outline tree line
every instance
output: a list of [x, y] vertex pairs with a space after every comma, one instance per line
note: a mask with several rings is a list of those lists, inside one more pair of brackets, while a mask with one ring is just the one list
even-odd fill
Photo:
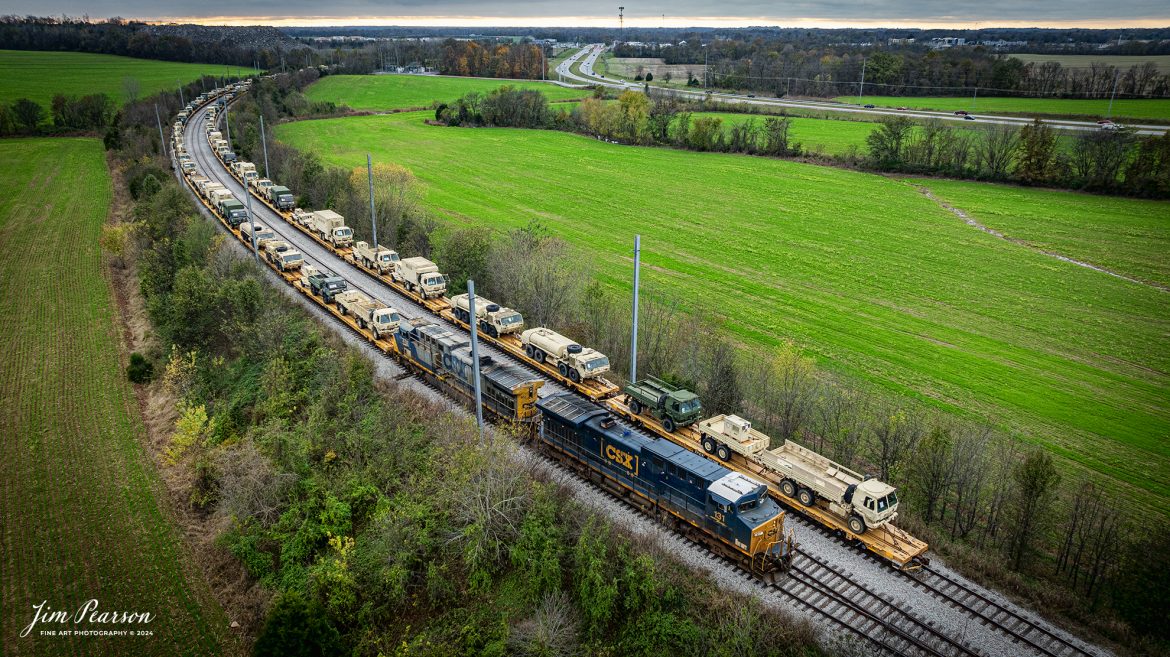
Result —
[[547, 76], [547, 62], [542, 53], [542, 46], [530, 43], [481, 43], [474, 40], [459, 40], [449, 39], [443, 42], [440, 72], [446, 75], [485, 77], [541, 79]]

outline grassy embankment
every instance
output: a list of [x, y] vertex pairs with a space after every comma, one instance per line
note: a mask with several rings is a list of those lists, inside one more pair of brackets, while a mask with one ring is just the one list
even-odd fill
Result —
[[386, 75], [382, 76], [328, 76], [308, 89], [306, 96], [312, 101], [331, 101], [361, 110], [380, 110], [430, 107], [433, 101], [451, 102], [471, 91], [486, 93], [506, 84], [525, 89], [535, 89], [543, 92], [551, 101], [583, 98], [590, 95], [590, 91], [563, 87], [550, 82], [505, 80], [488, 78], [469, 78], [430, 76]]
[[[873, 104], [880, 107], [906, 107], [911, 109], [945, 111], [967, 110], [973, 113], [992, 113], [1034, 116], [1078, 116], [1088, 120], [1107, 116], [1110, 99], [1073, 99], [994, 97], [904, 97], [882, 96], [847, 96], [834, 99], [841, 102], [855, 104]], [[1118, 120], [1153, 120], [1163, 123], [1170, 122], [1170, 99], [1118, 99], [1113, 102], [1112, 117]]]
[[[228, 621], [184, 551], [161, 496], [166, 494], [140, 441], [145, 432], [134, 391], [122, 372], [110, 285], [105, 275], [98, 240], [111, 203], [111, 182], [100, 141], [85, 139], [39, 139], [0, 141], [0, 282], [0, 364], [0, 431], [5, 437], [6, 452], [0, 499], [5, 528], [0, 539], [0, 598], [5, 613], [1, 622], [4, 655], [219, 655], [228, 639]], [[71, 624], [54, 630], [126, 629], [153, 632], [152, 636], [106, 637], [18, 635], [32, 619], [32, 606], [45, 600], [51, 609], [74, 611], [89, 599], [97, 599], [101, 610], [149, 612], [155, 618], [146, 625]]]
[[119, 105], [128, 100], [124, 80], [131, 77], [139, 84], [138, 98], [144, 98], [165, 89], [177, 90], [179, 82], [186, 83], [205, 75], [235, 76], [249, 69], [234, 66], [156, 61], [111, 55], [70, 52], [49, 52], [0, 50], [0, 69], [4, 69], [4, 75], [0, 77], [0, 102], [8, 103], [21, 98], [28, 98], [41, 104], [48, 111], [54, 94], [79, 95], [105, 93]]
[[[635, 232], [643, 234], [646, 284], [720, 321], [745, 344], [770, 346], [791, 338], [828, 367], [964, 415], [985, 418], [1044, 445], [1067, 461], [1104, 474], [1113, 486], [1165, 512], [1170, 502], [1170, 451], [1163, 438], [1170, 433], [1167, 397], [1170, 356], [1163, 338], [1170, 325], [1164, 293], [1066, 263], [975, 230], [904, 182], [879, 176], [775, 160], [613, 145], [553, 131], [443, 129], [424, 126], [419, 113], [287, 124], [277, 130], [281, 139], [342, 166], [358, 166], [373, 143], [374, 158], [410, 166], [425, 185], [427, 206], [451, 220], [508, 229], [538, 218], [596, 262], [599, 278], [616, 289], [629, 289], [628, 245]], [[1122, 199], [1100, 199], [1127, 222], [1143, 226], [1148, 238], [1122, 241], [1087, 211], [1078, 220], [1108, 239], [1101, 251], [1126, 250], [1128, 262], [1156, 262], [1170, 242], [1167, 229], [1154, 221], [1169, 205]], [[1012, 217], [1014, 189], [977, 184], [986, 202]], [[1041, 241], [1049, 228], [1035, 226], [1027, 239]]]

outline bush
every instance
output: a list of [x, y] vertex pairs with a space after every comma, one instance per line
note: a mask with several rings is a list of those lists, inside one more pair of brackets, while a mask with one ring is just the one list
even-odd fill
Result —
[[340, 636], [319, 607], [307, 603], [301, 595], [295, 592], [284, 594], [271, 608], [263, 630], [254, 646], [253, 654], [257, 657], [317, 657], [343, 655]]
[[153, 364], [148, 361], [142, 354], [135, 352], [130, 355], [130, 362], [127, 368], [127, 377], [132, 383], [139, 384], [149, 383], [153, 378]]

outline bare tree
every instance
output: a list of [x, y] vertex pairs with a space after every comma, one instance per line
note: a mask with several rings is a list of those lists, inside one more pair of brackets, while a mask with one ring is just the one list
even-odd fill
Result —
[[1049, 520], [1048, 516], [1060, 479], [1050, 454], [1038, 448], [1030, 452], [1021, 463], [1017, 464], [1012, 473], [1013, 490], [1010, 498], [1011, 510], [1009, 532], [1006, 538], [1006, 547], [1014, 569], [1018, 571], [1025, 566], [1034, 546], [1034, 541]]
[[135, 103], [138, 99], [141, 89], [140, 82], [136, 77], [123, 77], [122, 85], [127, 104]]
[[563, 591], [546, 594], [532, 616], [516, 625], [508, 637], [507, 643], [513, 654], [522, 656], [543, 657], [570, 657], [579, 653], [578, 634], [578, 626], [572, 601]]
[[925, 522], [930, 523], [934, 521], [937, 510], [942, 517], [942, 510], [938, 508], [945, 504], [944, 500], [953, 483], [955, 463], [952, 457], [954, 444], [951, 430], [948, 426], [936, 425], [918, 444], [912, 455], [908, 476], [914, 491], [922, 498], [925, 508]]
[[1014, 161], [1019, 144], [1019, 130], [1012, 126], [995, 124], [987, 127], [979, 149], [980, 165], [984, 173], [990, 177], [998, 179], [1006, 176]]
[[535, 222], [524, 228], [510, 231], [506, 237], [495, 244], [489, 259], [491, 276], [491, 292], [499, 302], [505, 303], [521, 311], [531, 326], [563, 326], [568, 323], [580, 301], [583, 282], [591, 278], [582, 259], [573, 257], [567, 244], [547, 234], [541, 226]]
[[246, 440], [218, 451], [215, 460], [215, 466], [219, 476], [219, 501], [217, 512], [226, 517], [236, 519], [254, 519], [266, 526], [276, 521], [284, 509], [285, 494], [296, 478], [294, 474], [277, 472], [270, 460], [262, 454], [252, 440]]
[[870, 450], [871, 460], [878, 465], [880, 478], [884, 481], [889, 481], [891, 470], [902, 462], [906, 455], [914, 449], [920, 439], [923, 430], [922, 419], [917, 412], [896, 406], [892, 402], [886, 401], [876, 406], [869, 425], [869, 432], [873, 439]]
[[1103, 577], [1115, 567], [1120, 550], [1122, 519], [1118, 506], [1108, 499], [1103, 489], [1089, 481], [1079, 487], [1071, 502], [1063, 538], [1057, 560], [1057, 573], [1064, 574], [1074, 590], [1082, 587], [1087, 597], [1095, 597]]
[[952, 453], [954, 480], [953, 510], [950, 530], [951, 538], [965, 538], [975, 527], [989, 467], [988, 453], [991, 428], [983, 427], [973, 431], [961, 431], [957, 433]]

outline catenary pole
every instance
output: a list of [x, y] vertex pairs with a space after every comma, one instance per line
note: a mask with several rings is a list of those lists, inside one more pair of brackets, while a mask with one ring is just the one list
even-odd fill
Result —
[[369, 192], [370, 215], [372, 226], [372, 233], [373, 249], [376, 254], [378, 246], [378, 238], [375, 207], [373, 179], [372, 178], [372, 160], [370, 154], [367, 154], [367, 164]]
[[478, 352], [478, 322], [476, 316], [475, 304], [476, 300], [474, 286], [474, 281], [469, 279], [467, 284], [471, 334], [471, 344], [474, 379], [475, 406], [477, 426], [479, 430], [481, 443], [483, 436], [483, 417], [481, 401], [480, 362]]
[[[1118, 86], [1120, 74], [1120, 69], [1118, 68], [1115, 74], [1115, 81], [1111, 95], [1108, 109], [1106, 118], [1111, 118], [1112, 108], [1116, 94]], [[1120, 41], [1120, 35], [1119, 37], [1119, 43]]]
[[259, 118], [259, 122], [262, 141], [262, 145], [264, 156], [265, 178], [270, 178], [269, 170], [268, 157], [266, 145], [266, 140], [263, 115], [261, 114]]
[[865, 69], [866, 69], [866, 58], [863, 57], [863, 64], [861, 74], [859, 93], [858, 100], [860, 104], [864, 95]]
[[180, 80], [176, 79], [176, 83], [178, 84], [181, 102], [181, 105], [185, 107], [186, 105], [185, 98], [183, 93], [182, 84]]
[[246, 211], [249, 220], [251, 231], [250, 229], [252, 247], [257, 264], [259, 264], [259, 257], [256, 234], [256, 226], [250, 200], [251, 196], [247, 187], [247, 179], [243, 184], [243, 191], [246, 201]]
[[630, 369], [630, 380], [632, 383], [637, 381], [637, 362], [638, 328], [639, 290], [640, 268], [640, 235], [636, 235], [634, 242], [634, 272], [633, 295], [632, 326], [631, 358]]
[[156, 123], [157, 123], [160, 136], [160, 147], [162, 150], [162, 154], [165, 156], [167, 149], [167, 145], [161, 124], [161, 120], [157, 104], [155, 104], [154, 108], [156, 116]]

